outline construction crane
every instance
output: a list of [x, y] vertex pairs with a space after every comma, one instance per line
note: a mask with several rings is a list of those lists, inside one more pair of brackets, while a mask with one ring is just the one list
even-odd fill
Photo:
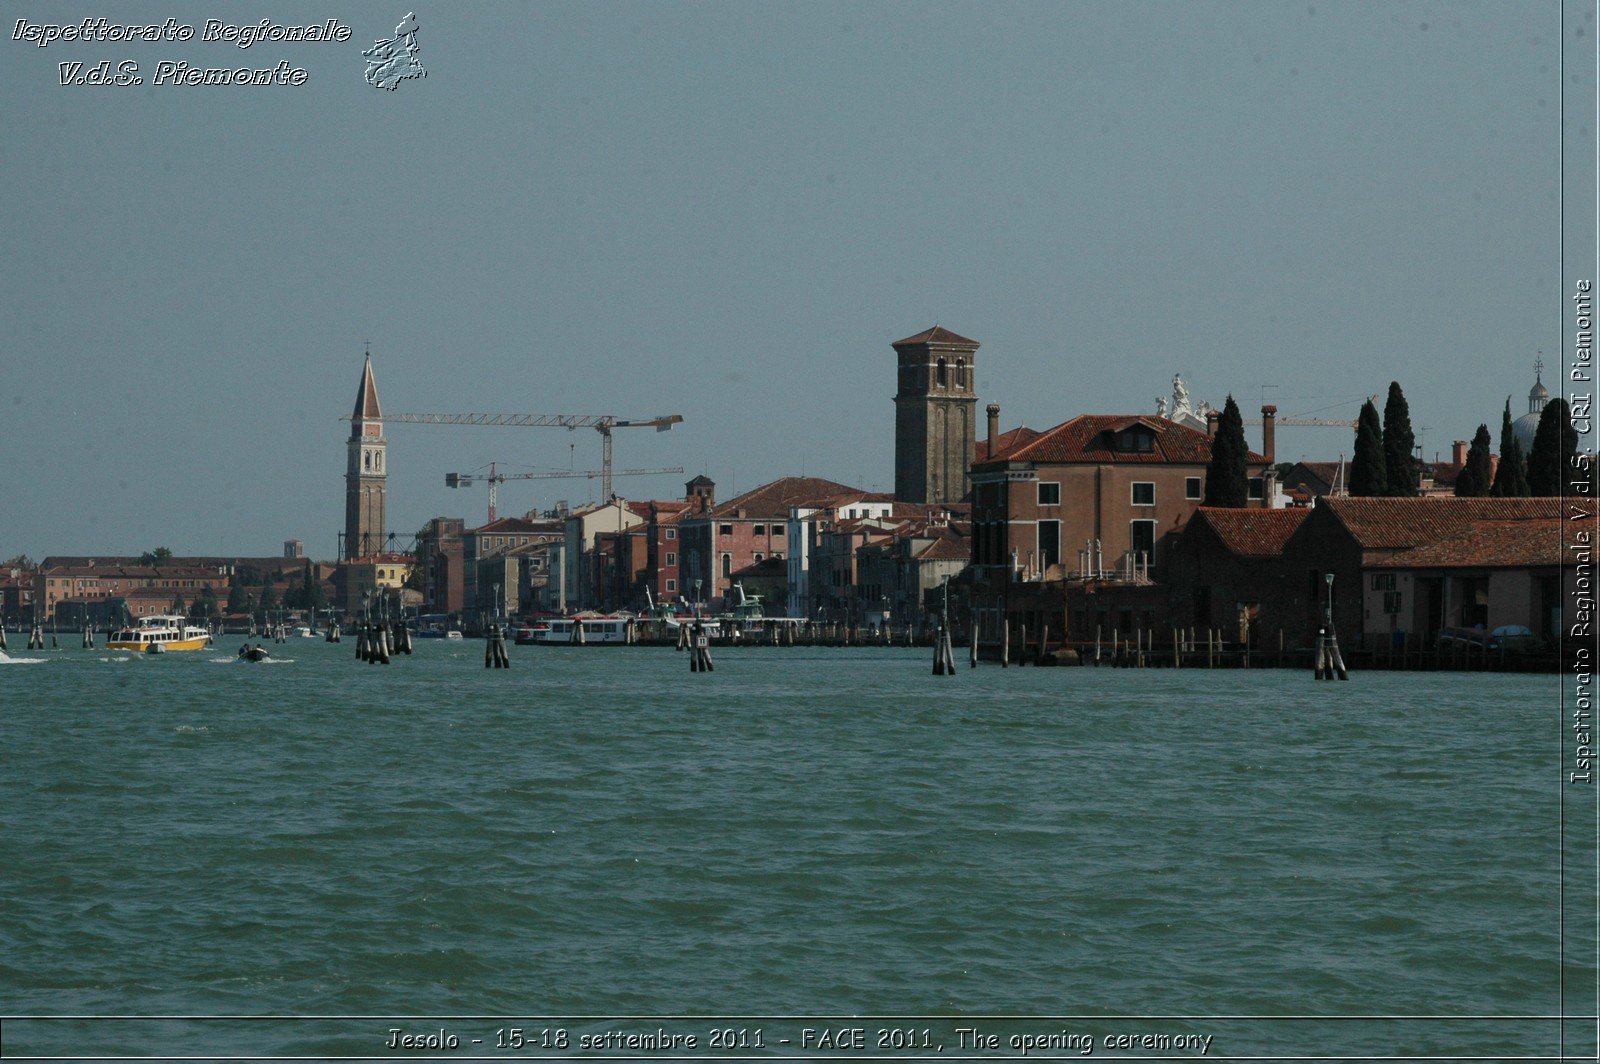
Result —
[[466, 425], [500, 427], [549, 427], [569, 429], [594, 428], [602, 437], [602, 468], [599, 474], [602, 482], [602, 494], [605, 499], [612, 498], [613, 456], [612, 429], [625, 427], [654, 428], [658, 431], [665, 431], [684, 420], [681, 415], [675, 414], [646, 419], [624, 419], [611, 415], [573, 415], [493, 414], [481, 413], [459, 414], [404, 413], [382, 416], [382, 422], [440, 425]]
[[581, 471], [500, 474], [496, 462], [490, 462], [488, 473], [447, 473], [444, 478], [448, 488], [466, 487], [480, 481], [488, 484], [488, 502], [487, 519], [490, 524], [497, 519], [497, 486], [509, 480], [534, 480], [539, 479], [586, 478], [683, 473], [683, 467], [614, 470], [610, 472], [589, 470]]

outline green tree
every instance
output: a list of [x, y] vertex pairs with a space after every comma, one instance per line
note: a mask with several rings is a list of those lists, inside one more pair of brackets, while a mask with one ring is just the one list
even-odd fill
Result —
[[1238, 407], [1231, 394], [1227, 397], [1215, 436], [1211, 442], [1211, 455], [1207, 473], [1204, 505], [1222, 507], [1245, 507], [1248, 499], [1248, 449], [1244, 435], [1242, 418]]
[[1500, 459], [1495, 471], [1490, 494], [1499, 497], [1520, 497], [1529, 495], [1525, 463], [1520, 444], [1515, 434], [1510, 413], [1510, 401], [1508, 396], [1503, 412]]
[[247, 587], [241, 582], [236, 574], [231, 582], [227, 602], [227, 609], [230, 614], [246, 612], [249, 608], [250, 600], [250, 593]]
[[151, 551], [147, 551], [140, 556], [140, 564], [146, 566], [158, 566], [170, 561], [173, 556], [171, 550], [163, 546]]
[[1414, 454], [1416, 443], [1409, 416], [1409, 407], [1398, 382], [1391, 382], [1384, 411], [1383, 424], [1383, 442], [1387, 489], [1386, 494], [1398, 497], [1412, 497], [1419, 494], [1419, 468]]
[[257, 606], [258, 612], [264, 615], [280, 608], [281, 602], [275, 588], [268, 584], [263, 587]]
[[218, 614], [218, 605], [214, 590], [206, 585], [195, 598], [188, 611], [190, 617], [198, 619], [208, 619]]
[[320, 610], [326, 608], [327, 598], [321, 583], [316, 577], [315, 567], [308, 561], [304, 570], [303, 597], [305, 607], [314, 610]]
[[1530, 493], [1535, 496], [1555, 496], [1563, 494], [1569, 476], [1576, 467], [1577, 434], [1571, 425], [1567, 403], [1558, 397], [1549, 401], [1542, 411], [1528, 457], [1527, 478]]
[[1470, 446], [1463, 469], [1458, 473], [1454, 492], [1457, 497], [1483, 497], [1489, 494], [1491, 486], [1491, 437], [1486, 425], [1480, 424]]
[[1387, 494], [1387, 480], [1382, 431], [1377, 410], [1370, 398], [1362, 407], [1358, 420], [1349, 480], [1349, 493], [1354, 496], [1381, 496]]
[[176, 595], [170, 608], [171, 613], [182, 616], [188, 611], [181, 593]]

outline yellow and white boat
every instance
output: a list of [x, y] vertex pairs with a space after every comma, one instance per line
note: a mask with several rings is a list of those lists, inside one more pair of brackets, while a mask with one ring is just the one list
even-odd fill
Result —
[[115, 631], [106, 642], [107, 649], [157, 653], [172, 651], [191, 651], [203, 649], [211, 642], [211, 635], [206, 628], [186, 623], [188, 618], [177, 615], [154, 615], [137, 619], [135, 626]]

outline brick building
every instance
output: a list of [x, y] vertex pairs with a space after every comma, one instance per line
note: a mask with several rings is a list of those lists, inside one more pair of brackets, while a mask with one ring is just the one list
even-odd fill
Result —
[[[1023, 578], [1038, 578], [1057, 565], [1072, 571], [1122, 569], [1137, 561], [1159, 576], [1168, 546], [1203, 500], [1212, 439], [1205, 433], [1152, 415], [1083, 415], [1005, 448], [998, 444], [998, 407], [988, 409], [991, 444], [973, 468], [973, 563], [982, 579], [997, 580], [1014, 567]], [[1266, 508], [1270, 496], [1270, 457], [1252, 452], [1248, 456], [1251, 507]], [[1097, 543], [1098, 559], [1083, 555]]]
[[683, 515], [678, 522], [678, 540], [681, 545], [680, 571], [684, 596], [718, 610], [725, 605], [734, 571], [772, 557], [786, 558], [790, 551], [788, 526], [791, 509], [817, 506], [820, 501], [859, 491], [839, 483], [815, 477], [783, 477], [716, 506], [706, 497]]

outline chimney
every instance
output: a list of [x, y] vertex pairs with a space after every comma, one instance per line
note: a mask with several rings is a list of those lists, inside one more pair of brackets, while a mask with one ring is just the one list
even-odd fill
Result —
[[998, 403], [991, 403], [986, 406], [987, 420], [987, 458], [993, 458], [997, 448], [998, 428], [1000, 407]]
[[1453, 442], [1452, 447], [1452, 463], [1459, 468], [1464, 467], [1466, 463], [1469, 444], [1465, 441], [1458, 440]]
[[1261, 411], [1263, 422], [1263, 452], [1269, 465], [1275, 464], [1275, 432], [1277, 408], [1275, 405], [1262, 405]]
[[1218, 411], [1213, 410], [1206, 413], [1206, 431], [1208, 438], [1214, 438], [1218, 430], [1220, 415]]

